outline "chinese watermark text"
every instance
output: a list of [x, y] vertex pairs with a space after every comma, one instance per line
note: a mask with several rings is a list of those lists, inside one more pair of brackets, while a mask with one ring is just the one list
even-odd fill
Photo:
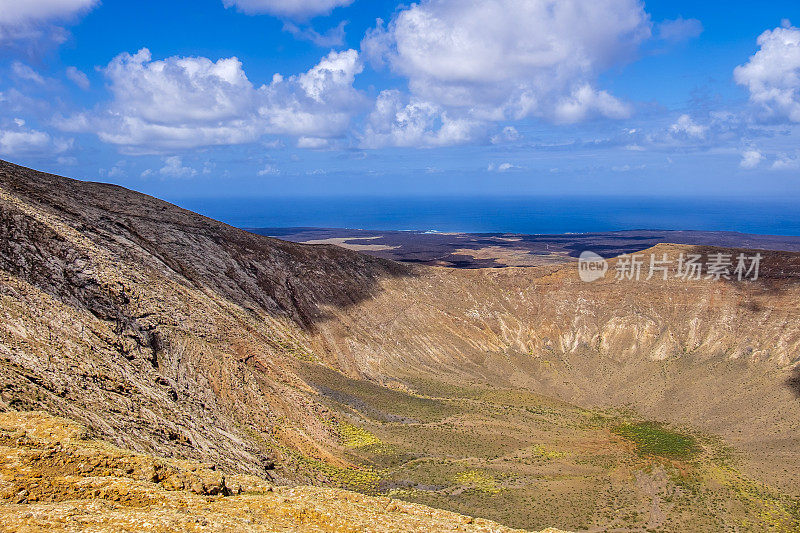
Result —
[[[736, 254], [717, 252], [704, 257], [700, 254], [681, 253], [676, 257], [670, 257], [667, 253], [657, 254], [625, 254], [618, 257], [614, 270], [614, 279], [618, 281], [635, 281], [657, 279], [665, 281], [672, 278], [685, 281], [700, 280], [718, 281], [723, 280], [754, 281], [758, 280], [763, 257], [759, 252], [751, 255], [743, 253]], [[582, 280], [588, 282], [595, 281], [604, 277], [609, 269], [608, 262], [597, 254], [588, 251], [582, 253], [579, 259], [579, 273]]]

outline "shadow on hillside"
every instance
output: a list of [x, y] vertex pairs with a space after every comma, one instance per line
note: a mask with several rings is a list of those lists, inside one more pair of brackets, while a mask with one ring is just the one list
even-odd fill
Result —
[[[317, 323], [329, 318], [326, 308], [347, 308], [374, 297], [382, 291], [381, 280], [414, 276], [415, 268], [392, 261], [370, 256], [333, 245], [306, 245], [282, 241], [227, 227], [223, 231], [223, 247], [236, 266], [223, 272], [217, 271], [204, 273], [204, 282], [215, 285], [215, 291], [234, 301], [240, 299], [243, 292], [251, 299], [259, 303], [261, 308], [269, 311], [271, 302], [278, 303], [280, 313], [287, 313], [301, 326], [310, 329]], [[220, 276], [236, 282], [235, 286], [220, 282]]]
[[[381, 290], [381, 279], [412, 276], [413, 268], [390, 261], [371, 257], [335, 246], [307, 246], [256, 235], [211, 219], [149, 196], [116, 186], [68, 179], [0, 161], [0, 185], [35, 211], [39, 210], [68, 227], [75, 228], [86, 240], [74, 238], [70, 232], [56, 232], [41, 221], [11, 204], [0, 204], [0, 256], [0, 267], [70, 305], [87, 309], [104, 320], [118, 320], [129, 312], [128, 294], [132, 289], [149, 294], [157, 301], [162, 297], [163, 286], [175, 281], [216, 295], [250, 312], [287, 316], [307, 330], [330, 316], [325, 309], [349, 307], [372, 297]], [[93, 266], [111, 259], [119, 268], [120, 298], [109, 298]], [[145, 284], [128, 275], [132, 270], [152, 274]]]
[[792, 391], [796, 398], [800, 399], [800, 365], [794, 369], [792, 376], [786, 380], [786, 386]]

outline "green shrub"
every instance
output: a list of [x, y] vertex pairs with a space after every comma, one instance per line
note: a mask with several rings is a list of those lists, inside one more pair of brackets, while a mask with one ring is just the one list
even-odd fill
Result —
[[663, 457], [673, 459], [687, 459], [697, 454], [700, 449], [695, 439], [690, 436], [670, 430], [657, 423], [651, 422], [641, 422], [639, 423], [628, 423], [616, 427], [613, 431], [622, 437], [631, 441], [635, 444], [637, 451], [640, 455]]

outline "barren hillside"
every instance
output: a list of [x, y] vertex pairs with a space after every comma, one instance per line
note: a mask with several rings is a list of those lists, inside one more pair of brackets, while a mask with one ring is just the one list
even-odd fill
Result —
[[328, 246], [300, 246], [246, 233], [155, 199], [114, 186], [74, 181], [2, 163], [0, 167], [0, 259], [3, 321], [0, 340], [4, 405], [16, 409], [42, 408], [84, 422], [97, 433], [136, 450], [209, 459], [261, 474], [275, 459], [259, 442], [280, 440], [276, 428], [295, 446], [313, 448], [331, 438], [324, 422], [327, 416], [292, 370], [297, 361], [309, 357], [308, 334], [330, 309], [344, 308], [371, 296], [380, 278], [408, 275], [401, 266]]

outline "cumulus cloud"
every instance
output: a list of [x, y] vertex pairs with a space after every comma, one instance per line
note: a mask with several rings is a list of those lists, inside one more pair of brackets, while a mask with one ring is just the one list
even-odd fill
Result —
[[605, 91], [597, 91], [587, 84], [576, 88], [570, 95], [559, 97], [553, 110], [552, 120], [557, 123], [569, 124], [578, 122], [592, 116], [603, 116], [616, 119], [625, 118], [630, 115], [630, 107], [615, 98]]
[[746, 64], [736, 67], [734, 77], [737, 83], [747, 88], [750, 94], [750, 101], [756, 105], [767, 119], [794, 122], [800, 122], [800, 29], [792, 26], [786, 21], [783, 27], [765, 31], [758, 38], [757, 42], [760, 48], [749, 60]]
[[354, 0], [222, 0], [226, 8], [234, 7], [238, 10], [249, 15], [260, 14], [266, 14], [295, 19], [307, 19], [316, 16], [329, 14], [334, 8], [350, 5]]
[[164, 159], [164, 166], [158, 171], [162, 176], [178, 178], [188, 178], [197, 175], [198, 171], [192, 167], [184, 166], [181, 156], [171, 156]]
[[628, 108], [606, 92], [595, 89], [593, 84], [600, 73], [635, 56], [641, 42], [651, 35], [651, 23], [640, 0], [565, 0], [558, 2], [539, 0], [520, 2], [516, 0], [425, 0], [399, 11], [387, 26], [382, 23], [369, 32], [362, 44], [362, 50], [377, 64], [387, 63], [393, 71], [408, 78], [410, 91], [418, 98], [446, 108], [469, 109], [473, 118], [491, 120], [540, 116], [558, 122], [572, 122], [597, 115], [617, 118], [628, 114]]
[[511, 171], [516, 170], [521, 170], [522, 167], [506, 162], [499, 164], [490, 163], [487, 169], [490, 172], [497, 172], [502, 173]]
[[279, 174], [281, 172], [275, 166], [268, 164], [267, 164], [260, 170], [256, 173], [260, 176], [275, 175]]
[[104, 70], [113, 99], [108, 108], [98, 116], [73, 117], [60, 123], [68, 130], [73, 122], [75, 130], [96, 131], [101, 140], [114, 144], [130, 146], [170, 148], [184, 148], [207, 145], [234, 144], [252, 141], [258, 137], [255, 125], [247, 118], [253, 115], [255, 108], [254, 96], [255, 90], [245, 75], [237, 58], [220, 59], [216, 62], [200, 57], [175, 57], [153, 62], [149, 50], [143, 49], [133, 55], [124, 53], [114, 58]]
[[68, 79], [74, 83], [82, 89], [87, 90], [90, 88], [90, 83], [88, 78], [86, 74], [73, 66], [68, 66], [65, 73]]
[[770, 168], [773, 170], [795, 170], [800, 169], [800, 159], [797, 154], [793, 155], [783, 153], [779, 154], [773, 163]]
[[697, 123], [688, 115], [684, 114], [679, 117], [675, 123], [670, 126], [669, 131], [674, 134], [688, 138], [703, 139], [708, 131], [708, 126], [701, 125]]
[[149, 49], [143, 49], [133, 55], [124, 53], [114, 58], [104, 71], [110, 82], [110, 89], [121, 111], [125, 109], [135, 109], [138, 116], [150, 122], [191, 122], [224, 121], [241, 115], [251, 104], [250, 92], [253, 88], [243, 71], [241, 62], [235, 57], [219, 60], [215, 62], [203, 57], [175, 57], [160, 61], [153, 61]]
[[13, 126], [6, 128], [0, 128], [0, 155], [7, 157], [12, 157], [24, 155], [59, 154], [64, 153], [72, 147], [72, 139], [56, 138], [52, 137], [49, 133], [25, 127], [25, 120], [16, 119]]
[[745, 169], [753, 169], [757, 167], [765, 157], [758, 150], [752, 149], [742, 152], [742, 158], [740, 162], [740, 166]]
[[234, 57], [213, 61], [204, 57], [174, 57], [154, 61], [149, 50], [143, 49], [135, 54], [124, 53], [114, 58], [104, 70], [113, 99], [108, 105], [95, 111], [56, 119], [56, 124], [65, 131], [96, 132], [102, 141], [123, 146], [132, 151], [165, 151], [215, 145], [228, 145], [254, 142], [267, 133], [326, 138], [343, 134], [349, 125], [352, 115], [362, 102], [361, 96], [352, 86], [355, 76], [363, 70], [357, 51], [332, 52], [307, 72], [286, 78], [276, 74], [271, 83], [257, 88], [248, 79], [239, 60]]
[[326, 138], [342, 136], [348, 128], [354, 114], [362, 109], [364, 103], [362, 95], [355, 90], [352, 85], [356, 75], [362, 72], [363, 68], [358, 52], [353, 49], [340, 52], [332, 51], [315, 66], [305, 73], [287, 78], [276, 76], [271, 84], [260, 89], [258, 97], [259, 101], [258, 116], [264, 122], [267, 133]]
[[341, 52], [332, 52], [315, 66], [307, 72], [298, 76], [299, 83], [309, 97], [318, 102], [322, 102], [326, 92], [337, 87], [349, 88], [352, 84], [356, 75], [364, 70], [359, 58], [358, 52], [353, 49]]
[[373, 110], [368, 117], [366, 126], [361, 136], [361, 147], [366, 148], [377, 148], [385, 146], [414, 147], [427, 147], [444, 146], [463, 143], [475, 139], [483, 128], [475, 120], [451, 118], [448, 113], [435, 104], [415, 98], [405, 101], [403, 95], [398, 90], [386, 90], [379, 94]]
[[676, 43], [687, 41], [699, 37], [704, 30], [702, 23], [696, 19], [685, 19], [678, 17], [677, 19], [664, 21], [658, 24], [657, 34], [659, 38], [665, 41]]
[[0, 130], [0, 153], [7, 155], [18, 155], [22, 153], [41, 152], [49, 146], [51, 141], [49, 134], [38, 130], [20, 131]]

